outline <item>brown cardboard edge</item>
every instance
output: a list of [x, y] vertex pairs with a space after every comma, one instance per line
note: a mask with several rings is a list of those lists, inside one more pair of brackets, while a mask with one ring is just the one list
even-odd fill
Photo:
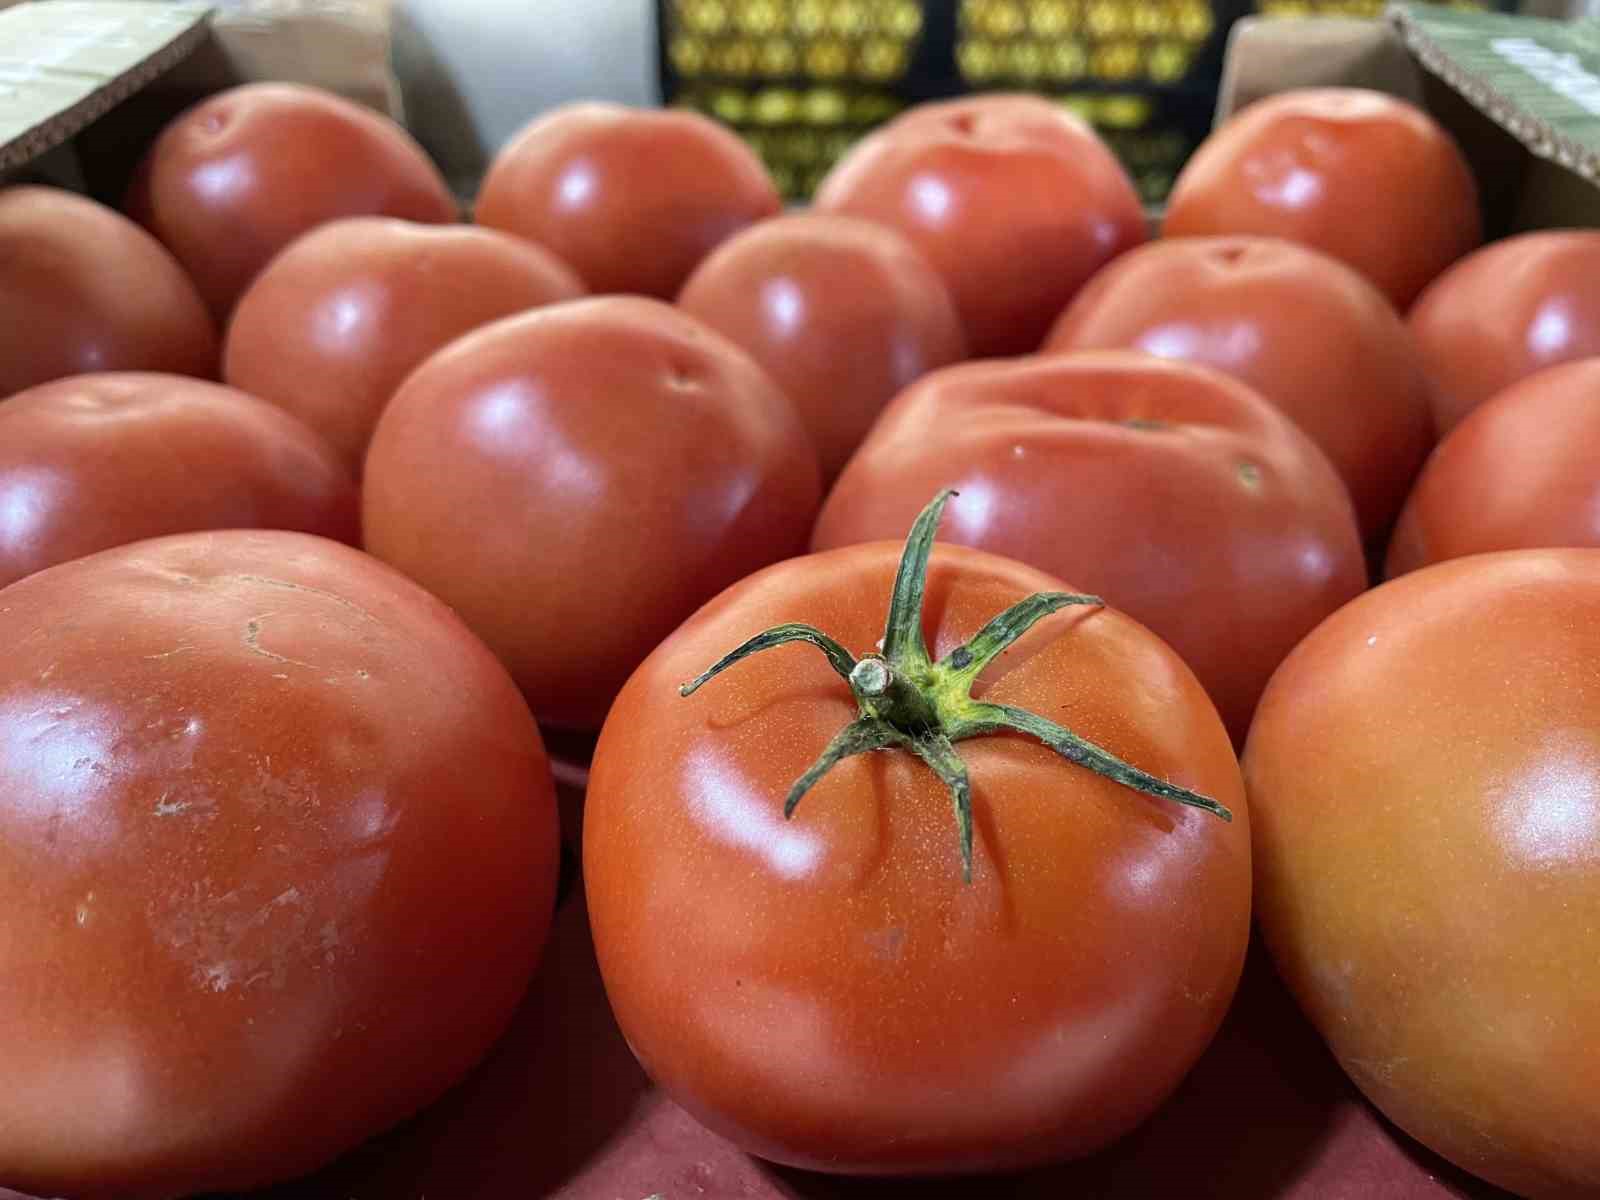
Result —
[[1526, 113], [1496, 88], [1466, 71], [1444, 53], [1435, 40], [1415, 22], [1403, 8], [1394, 6], [1386, 14], [1388, 23], [1396, 32], [1405, 47], [1423, 69], [1446, 85], [1508, 133], [1532, 154], [1573, 172], [1591, 183], [1600, 184], [1600, 154], [1574, 142], [1559, 133], [1543, 120]]
[[190, 56], [208, 36], [211, 16], [208, 12], [181, 34], [146, 58], [54, 117], [0, 146], [0, 171], [11, 170], [22, 166], [67, 142], [96, 120]]

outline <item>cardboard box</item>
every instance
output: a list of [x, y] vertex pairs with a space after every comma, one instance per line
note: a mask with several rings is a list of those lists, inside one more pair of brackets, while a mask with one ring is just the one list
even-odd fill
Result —
[[391, 67], [391, 0], [225, 0], [220, 4], [171, 0], [0, 0], [0, 182], [35, 180], [71, 187], [115, 204], [140, 154], [168, 120], [190, 104], [226, 87], [257, 80], [288, 80], [325, 88], [398, 119], [404, 116], [399, 85]]

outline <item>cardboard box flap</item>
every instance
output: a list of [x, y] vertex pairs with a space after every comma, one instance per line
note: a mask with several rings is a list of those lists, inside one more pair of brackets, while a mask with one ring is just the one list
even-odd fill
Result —
[[54, 0], [8, 8], [0, 13], [0, 171], [25, 164], [70, 139], [82, 129], [192, 53], [205, 37], [210, 5], [195, 3], [153, 4]]
[[1531, 153], [1574, 172], [1593, 183], [1600, 183], [1600, 22], [1589, 20], [1570, 22], [1464, 11], [1413, 4], [1392, 4], [1387, 19], [1418, 63], [1507, 131]]

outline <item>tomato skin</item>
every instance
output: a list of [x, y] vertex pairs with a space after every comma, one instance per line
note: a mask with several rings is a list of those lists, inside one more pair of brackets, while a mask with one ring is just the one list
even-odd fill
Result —
[[1593, 450], [1600, 438], [1600, 359], [1585, 359], [1539, 372], [1510, 387], [1471, 413], [1435, 450], [1410, 497], [1390, 543], [1386, 567], [1390, 578], [1429, 564], [1470, 554], [1522, 548], [1600, 546], [1600, 476]]
[[1358, 273], [1334, 259], [1286, 241], [1242, 236], [1164, 240], [1130, 251], [1097, 275], [1058, 320], [1045, 346], [1046, 352], [1128, 348], [1218, 368], [1246, 382], [1287, 415], [1326, 453], [1351, 492], [1365, 539], [1381, 546], [1433, 442], [1427, 385], [1404, 323], [1382, 294]]
[[[881, 542], [780, 563], [728, 589], [665, 641], [630, 679], [600, 734], [585, 807], [584, 868], [592, 931], [608, 994], [622, 1030], [648, 1072], [700, 1121], [766, 1159], [850, 1174], [968, 1172], [1084, 1155], [1132, 1127], [1163, 1101], [1211, 1038], [1230, 1000], [1244, 956], [1249, 922], [1248, 813], [1237, 807], [1233, 823], [1126, 791], [1017, 735], [958, 742], [971, 771], [976, 834], [974, 882], [965, 886], [950, 796], [927, 768], [900, 750], [843, 760], [782, 820], [787, 788], [856, 711], [849, 689], [811, 647], [787, 647], [747, 659], [685, 701], [675, 689], [748, 635], [783, 621], [807, 621], [862, 654], [879, 639], [900, 547]], [[1078, 610], [1043, 621], [991, 671], [986, 696], [1043, 712], [1157, 775], [1234, 804], [1242, 797], [1229, 739], [1194, 677], [1162, 643], [1119, 612]], [[925, 627], [933, 654], [946, 654], [1009, 603], [1062, 584], [1018, 563], [940, 543], [931, 557]]]
[[1600, 1141], [1594, 1134], [1600, 1087], [1600, 962], [1593, 953], [1593, 930], [1600, 925], [1600, 831], [1592, 799], [1600, 790], [1600, 550], [1514, 551], [1454, 560], [1406, 575], [1353, 602], [1308, 637], [1280, 669], [1264, 695], [1243, 761], [1255, 828], [1257, 916], [1278, 968], [1353, 1080], [1390, 1119], [1426, 1145], [1491, 1182], [1534, 1198], [1592, 1196], [1600, 1185]]
[[294, 242], [267, 266], [241, 298], [226, 333], [223, 374], [228, 383], [273, 402], [305, 421], [336, 446], [351, 471], [359, 476], [367, 445], [383, 407], [410, 371], [451, 340], [495, 319], [584, 294], [581, 282], [570, 268], [541, 248], [494, 231], [459, 225], [428, 225], [381, 217], [356, 217], [323, 225]]
[[1465, 258], [1431, 285], [1409, 313], [1410, 328], [1432, 384], [1435, 424], [1441, 436], [1454, 428], [1476, 407], [1533, 372], [1579, 358], [1600, 355], [1600, 296], [1593, 283], [1600, 272], [1600, 231], [1560, 230], [1525, 234], [1498, 241]]
[[246, 84], [219, 92], [180, 114], [161, 133], [137, 168], [123, 208], [170, 249], [192, 277], [216, 318], [224, 322], [240, 294], [273, 256], [302, 233], [339, 217], [374, 214], [435, 223], [455, 221], [459, 210], [442, 177], [421, 148], [399, 124], [361, 105], [314, 87], [276, 82]]
[[863, 220], [803, 212], [765, 221], [731, 238], [700, 264], [678, 297], [678, 306], [748, 350], [797, 406], [817, 447], [824, 479], [833, 480], [892, 396], [926, 372], [967, 356], [960, 321], [946, 287], [925, 259], [895, 231]]
[[0, 592], [0, 890], [7, 918], [0, 942], [0, 1043], [8, 1084], [0, 1098], [0, 1181], [35, 1193], [138, 1200], [253, 1187], [307, 1171], [432, 1100], [464, 1073], [505, 1026], [541, 952], [553, 901], [558, 841], [552, 783], [536, 726], [505, 672], [442, 603], [358, 551], [300, 533], [231, 531], [164, 538], [104, 552], [33, 575]]
[[[1148, 626], [1181, 654], [1203, 682], [1236, 740], [1242, 742], [1257, 698], [1269, 675], [1302, 635], [1365, 586], [1361, 545], [1348, 495], [1326, 459], [1292, 423], [1239, 381], [1207, 368], [1125, 351], [1103, 351], [1034, 359], [964, 364], [928, 375], [893, 401], [825, 501], [811, 538], [815, 550], [878, 539], [910, 526], [920, 499], [951, 486], [968, 502], [952, 506], [947, 539], [1002, 554], [1074, 580]], [[1137, 428], [1128, 421], [1164, 422], [1165, 429]]]
[[545, 245], [573, 267], [594, 293], [636, 293], [668, 300], [675, 296], [696, 265], [717, 245], [747, 225], [779, 213], [782, 200], [758, 156], [735, 135], [709, 118], [691, 112], [634, 109], [612, 103], [585, 102], [555, 107], [528, 124], [499, 151], [486, 174], [475, 207], [475, 221]]
[[9, 516], [0, 529], [0, 587], [48, 566], [144, 538], [206, 529], [279, 527], [357, 543], [359, 504], [356, 486], [327, 444], [298, 421], [260, 400], [230, 388], [177, 376], [128, 372], [76, 376], [30, 389], [0, 404], [0, 506]]
[[1121, 164], [1087, 124], [1053, 102], [1038, 97], [995, 94], [919, 105], [860, 142], [834, 168], [818, 189], [814, 206], [820, 211], [880, 221], [903, 234], [928, 258], [950, 289], [974, 356], [1014, 355], [1035, 350], [1058, 314], [1093, 273], [1118, 254], [1146, 240], [1147, 226], [1138, 197]]
[[505, 662], [540, 719], [564, 728], [597, 729], [617, 691], [648, 651], [707, 598], [760, 566], [800, 551], [820, 499], [816, 460], [793, 407], [749, 356], [711, 330], [666, 304], [636, 296], [578, 300], [495, 322], [449, 345], [415, 371], [384, 411], [369, 451], [362, 494], [365, 547], [449, 602]]
[[151, 370], [214, 378], [217, 364], [217, 337], [212, 321], [191, 281], [164, 247], [139, 227], [112, 209], [59, 189], [19, 185], [0, 189], [0, 399], [35, 385], [79, 373], [101, 370]]
[[1343, 261], [1367, 277], [1402, 311], [1446, 268], [1479, 245], [1483, 238], [1476, 184], [1468, 164], [1448, 132], [1418, 107], [1385, 93], [1354, 88], [1310, 88], [1281, 92], [1248, 105], [1210, 135], [1182, 169], [1169, 198], [1162, 229], [1165, 237], [1252, 233], [1297, 241]]

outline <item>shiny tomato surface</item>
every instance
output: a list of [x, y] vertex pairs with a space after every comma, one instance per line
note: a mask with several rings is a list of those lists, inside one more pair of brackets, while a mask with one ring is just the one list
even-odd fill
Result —
[[1560, 230], [1525, 234], [1491, 244], [1455, 265], [1420, 297], [1409, 316], [1410, 328], [1432, 383], [1435, 420], [1441, 434], [1449, 432], [1477, 406], [1532, 373], [1573, 359], [1600, 355], [1600, 231]]
[[1527, 548], [1600, 545], [1600, 357], [1573, 362], [1532, 375], [1476, 409], [1436, 448], [1408, 501], [1388, 550], [1387, 569], [1391, 577], [1437, 561], [1483, 552]]
[[898, 230], [925, 254], [948, 285], [963, 322], [972, 354], [980, 356], [1019, 354], [1036, 349], [1058, 314], [1096, 269], [1146, 238], [1146, 223], [1137, 194], [1119, 162], [1088, 125], [1056, 103], [1039, 97], [998, 94], [920, 105], [858, 143], [822, 182], [814, 203], [821, 211], [876, 220]]
[[59, 189], [29, 186], [0, 187], [0, 399], [34, 385], [78, 373], [108, 370], [150, 370], [213, 378], [217, 367], [217, 336], [211, 318], [193, 285], [170, 254], [142, 229], [112, 209]]
[[1165, 239], [1128, 253], [1096, 276], [1055, 324], [1046, 351], [1127, 348], [1218, 368], [1246, 382], [1297, 423], [1328, 456], [1351, 491], [1365, 538], [1381, 544], [1433, 442], [1427, 386], [1403, 321], [1381, 293], [1356, 272], [1333, 259], [1282, 240], [1251, 237]]
[[759, 367], [732, 343], [669, 305], [639, 297], [608, 297], [575, 301], [493, 323], [451, 344], [421, 366], [398, 391], [380, 420], [367, 460], [362, 497], [365, 546], [449, 602], [504, 660], [542, 721], [569, 728], [598, 728], [616, 691], [651, 649], [698, 606], [724, 587], [763, 565], [802, 550], [820, 497], [815, 455], [794, 408]]
[[436, 224], [457, 219], [458, 207], [439, 172], [401, 125], [376, 112], [323, 90], [290, 83], [251, 83], [219, 92], [177, 116], [160, 134], [140, 164], [125, 202], [126, 211], [177, 255], [219, 320], [225, 320], [237, 299], [260, 269], [289, 242], [320, 224], [349, 215], [383, 215]]
[[280, 405], [325, 436], [357, 475], [381, 410], [408, 373], [448, 341], [492, 320], [584, 293], [573, 270], [539, 247], [494, 231], [459, 225], [427, 225], [390, 218], [356, 217], [326, 224], [297, 240], [267, 266], [240, 300], [228, 329], [222, 371], [228, 383]]
[[1600, 1193], [1600, 1005], [1600, 962], [1593, 950], [1600, 909], [1600, 550], [1513, 551], [1445, 562], [1386, 584], [1343, 609], [1306, 639], [1276, 674], [1263, 698], [1244, 758], [1255, 832], [1257, 914], [1278, 968], [1353, 1080], [1390, 1119], [1424, 1144], [1494, 1183], [1531, 1198], [1586, 1197]]
[[498, 152], [486, 175], [474, 209], [477, 222], [542, 243], [575, 268], [593, 293], [635, 293], [672, 299], [697, 264], [718, 244], [745, 226], [780, 212], [781, 198], [757, 155], [732, 132], [707, 117], [685, 111], [635, 109], [611, 103], [585, 102], [557, 107], [537, 117]]
[[817, 449], [825, 479], [834, 479], [888, 400], [924, 373], [965, 358], [965, 343], [959, 318], [944, 283], [920, 253], [891, 229], [854, 218], [806, 212], [763, 222], [730, 239], [701, 264], [679, 295], [678, 305], [750, 352], [798, 408]]
[[0, 404], [0, 587], [47, 566], [148, 537], [207, 529], [278, 528], [317, 534], [353, 544], [358, 540], [359, 499], [354, 481], [327, 444], [303, 424], [265, 402], [230, 388], [177, 376], [132, 372], [81, 375], [32, 388]]
[[1184, 657], [1206, 687], [1234, 737], [1242, 742], [1257, 696], [1274, 668], [1305, 633], [1365, 586], [1361, 544], [1348, 494], [1324, 456], [1290, 421], [1239, 381], [1210, 369], [1124, 350], [963, 365], [928, 375], [894, 400], [829, 495], [812, 536], [817, 550], [888, 537], [908, 527], [924, 499], [944, 486], [961, 492], [946, 525], [949, 540], [1013, 557], [1084, 586], [1151, 628]]
[[1168, 201], [1163, 224], [1164, 236], [1255, 234], [1294, 240], [1341, 260], [1367, 277], [1400, 309], [1405, 310], [1429, 282], [1482, 242], [1482, 228], [1476, 185], [1468, 165], [1449, 133], [1418, 107], [1385, 93], [1354, 88], [1309, 88], [1282, 92], [1248, 105], [1208, 136], [1181, 171]]
[[[698, 1119], [757, 1155], [817, 1170], [861, 1173], [969, 1172], [1088, 1154], [1135, 1125], [1165, 1099], [1215, 1033], [1238, 979], [1249, 932], [1249, 825], [1229, 738], [1194, 676], [1164, 644], [1117, 611], [1078, 608], [1045, 619], [987, 670], [974, 694], [1041, 712], [1161, 778], [1203, 791], [1233, 808], [1233, 822], [1127, 790], [1015, 733], [957, 741], [970, 773], [975, 834], [973, 882], [965, 884], [950, 796], [928, 767], [900, 748], [846, 759], [832, 768], [784, 821], [785, 793], [857, 710], [849, 689], [812, 646], [786, 646], [751, 657], [685, 700], [677, 687], [753, 633], [784, 622], [809, 622], [861, 655], [880, 640], [900, 546], [882, 543], [789, 560], [736, 584], [685, 622], [633, 675], [608, 718], [594, 757], [584, 824], [584, 879], [599, 965], [621, 1029], [648, 1072]], [[923, 626], [933, 655], [946, 655], [1012, 602], [1062, 583], [1013, 561], [941, 543], [933, 552]]]
[[436, 1098], [479, 1058], [508, 1021], [543, 946], [553, 903], [558, 838], [549, 769], [534, 722], [505, 671], [442, 603], [359, 551], [301, 533], [232, 531], [144, 541], [40, 572], [0, 592], [0, 972], [0, 1061], [0, 1183], [46, 1196], [146, 1198], [248, 1188], [307, 1171]]

